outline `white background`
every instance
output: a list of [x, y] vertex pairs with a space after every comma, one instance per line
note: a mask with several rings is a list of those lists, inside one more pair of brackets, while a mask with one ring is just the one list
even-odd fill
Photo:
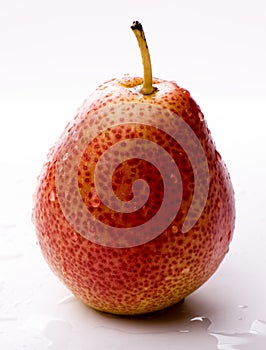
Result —
[[[117, 349], [242, 349], [263, 350], [266, 345], [266, 216], [266, 166], [265, 143], [266, 95], [266, 4], [264, 0], [184, 1], [117, 1], [66, 1], [1, 0], [0, 5], [0, 180], [0, 347], [4, 349], [54, 349], [58, 350]], [[235, 232], [230, 251], [217, 272], [205, 285], [188, 297], [182, 306], [172, 308], [152, 318], [140, 319], [129, 319], [110, 317], [89, 309], [77, 301], [53, 275], [43, 259], [36, 241], [31, 219], [32, 194], [35, 188], [37, 177], [48, 150], [54, 143], [83, 100], [104, 80], [130, 72], [142, 74], [141, 61], [136, 41], [130, 29], [133, 20], [141, 21], [145, 30], [152, 58], [154, 76], [175, 81], [189, 90], [202, 109], [218, 148], [228, 166], [236, 193], [237, 219]]]

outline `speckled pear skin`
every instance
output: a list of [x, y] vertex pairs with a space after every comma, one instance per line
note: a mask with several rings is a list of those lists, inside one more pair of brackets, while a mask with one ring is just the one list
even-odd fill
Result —
[[[201, 286], [216, 270], [228, 251], [234, 228], [235, 217], [234, 193], [227, 169], [213, 141], [202, 112], [187, 90], [179, 87], [175, 82], [156, 79], [152, 82], [158, 89], [154, 94], [145, 96], [139, 92], [142, 78], [126, 75], [119, 79], [113, 79], [104, 83], [83, 103], [74, 119], [69, 123], [57, 143], [50, 151], [40, 176], [34, 198], [33, 218], [40, 247], [47, 262], [53, 271], [76, 296], [86, 304], [98, 310], [116, 314], [141, 314], [156, 311], [170, 306], [180, 301]], [[119, 143], [130, 154], [132, 147], [126, 141], [130, 139], [148, 140], [164, 149], [179, 169], [180, 181], [170, 172], [168, 182], [177, 189], [169, 192], [179, 193], [180, 198], [173, 199], [159, 223], [166, 229], [150, 238], [148, 231], [146, 242], [142, 243], [141, 230], [134, 236], [123, 235], [119, 238], [119, 228], [141, 227], [142, 223], [151, 221], [158, 213], [165, 195], [164, 186], [166, 182], [153, 163], [136, 156], [119, 164], [111, 174], [112, 191], [120, 201], [126, 203], [134, 199], [133, 184], [140, 178], [149, 185], [146, 203], [130, 213], [112, 209], [102, 202], [95, 185], [95, 173], [98, 160], [111, 147]], [[184, 122], [197, 138], [206, 158], [208, 177], [201, 175], [201, 161], [199, 156], [196, 173], [187, 150], [197, 158], [196, 150], [190, 139], [180, 142], [164, 131], [175, 127], [168, 124], [169, 113]], [[108, 169], [115, 160], [109, 157], [106, 169], [98, 171], [97, 180], [105, 193], [108, 189]], [[196, 207], [202, 204], [202, 209], [193, 220], [193, 210], [190, 214], [193, 225], [185, 233], [182, 229], [192, 203]], [[108, 233], [108, 227], [99, 232], [94, 225], [88, 225], [89, 216], [85, 215], [84, 206], [94, 220], [116, 229], [113, 236]], [[150, 111], [160, 111], [143, 117], [144, 122], [140, 123], [124, 120], [137, 113]], [[89, 143], [84, 146], [81, 142], [92, 129], [94, 130]], [[180, 206], [176, 213], [172, 209], [175, 205], [174, 200], [180, 200]], [[124, 115], [116, 113], [118, 107], [125, 111]], [[98, 132], [99, 117], [104, 120]], [[152, 158], [148, 148], [143, 152]], [[170, 223], [168, 214], [173, 216]], [[196, 177], [200, 178], [196, 185]]]

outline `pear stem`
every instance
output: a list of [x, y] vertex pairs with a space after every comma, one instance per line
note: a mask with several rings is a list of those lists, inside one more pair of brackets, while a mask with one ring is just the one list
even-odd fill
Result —
[[138, 21], [134, 21], [131, 27], [137, 39], [141, 54], [144, 73], [143, 82], [143, 86], [141, 90], [141, 93], [145, 95], [149, 95], [156, 91], [157, 90], [152, 84], [152, 69], [150, 56], [148, 47], [144, 32], [142, 26]]

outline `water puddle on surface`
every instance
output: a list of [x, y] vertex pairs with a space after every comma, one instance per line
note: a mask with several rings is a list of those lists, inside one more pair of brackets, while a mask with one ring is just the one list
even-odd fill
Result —
[[49, 341], [48, 348], [51, 349], [57, 350], [66, 348], [68, 346], [72, 331], [72, 325], [68, 322], [64, 320], [58, 319], [54, 319], [50, 321], [46, 324], [46, 325], [42, 331], [42, 335], [46, 337]]
[[217, 347], [218, 350], [260, 350], [266, 350], [266, 321], [255, 320], [252, 324], [249, 331], [245, 333], [236, 333], [210, 332], [209, 334], [217, 338], [218, 342]]
[[72, 333], [73, 328], [71, 324], [66, 320], [58, 318], [51, 317], [50, 315], [38, 314], [32, 314], [23, 324], [21, 330], [25, 336], [25, 341], [24, 345], [31, 346], [28, 348], [37, 348], [53, 350], [66, 349], [69, 343]]
[[0, 322], [4, 322], [17, 321], [18, 319], [18, 317], [10, 315], [1, 315], [0, 318]]
[[17, 226], [15, 223], [7, 221], [8, 222], [0, 222], [0, 233], [1, 237], [0, 256], [0, 260], [3, 261], [7, 261], [17, 259], [22, 257], [23, 255], [22, 251], [19, 250], [19, 245], [17, 241], [16, 230], [17, 230]]
[[[194, 349], [211, 350], [266, 350], [266, 321], [260, 320], [255, 320], [246, 332], [234, 332], [233, 327], [231, 332], [222, 332], [210, 331], [210, 326], [213, 325], [210, 319], [201, 315], [191, 315], [184, 305], [179, 307], [179, 311], [175, 308], [166, 312], [156, 315], [147, 316], [147, 318], [135, 318], [128, 319], [114, 318], [110, 316], [112, 322], [105, 321], [104, 324], [99, 324], [94, 327], [94, 332], [97, 333], [103, 332], [114, 336], [118, 331], [122, 340], [123, 334], [135, 340], [134, 334], [144, 341], [153, 340], [154, 344], [159, 344], [163, 341], [173, 344], [177, 343], [185, 349], [190, 350]], [[246, 309], [247, 305], [239, 305], [239, 309]]]
[[9, 252], [11, 253], [7, 252], [9, 253], [0, 253], [0, 260], [5, 261], [17, 259], [23, 256], [23, 254], [18, 252]]
[[59, 305], [63, 305], [75, 302], [77, 302], [77, 298], [72, 294], [68, 294], [70, 295], [67, 295], [59, 300], [57, 304]]

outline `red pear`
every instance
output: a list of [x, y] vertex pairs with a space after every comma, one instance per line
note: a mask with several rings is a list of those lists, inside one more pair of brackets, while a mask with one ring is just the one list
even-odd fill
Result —
[[162, 309], [180, 301], [199, 287], [215, 272], [228, 251], [234, 227], [235, 217], [234, 195], [230, 177], [224, 162], [216, 149], [202, 112], [187, 90], [178, 86], [175, 82], [153, 78], [148, 48], [141, 24], [134, 21], [132, 28], [140, 46], [144, 69], [144, 78], [128, 75], [105, 82], [85, 101], [50, 152], [39, 179], [34, 199], [33, 219], [42, 253], [53, 271], [78, 298], [95, 309], [117, 314], [138, 314], [151, 312]]

